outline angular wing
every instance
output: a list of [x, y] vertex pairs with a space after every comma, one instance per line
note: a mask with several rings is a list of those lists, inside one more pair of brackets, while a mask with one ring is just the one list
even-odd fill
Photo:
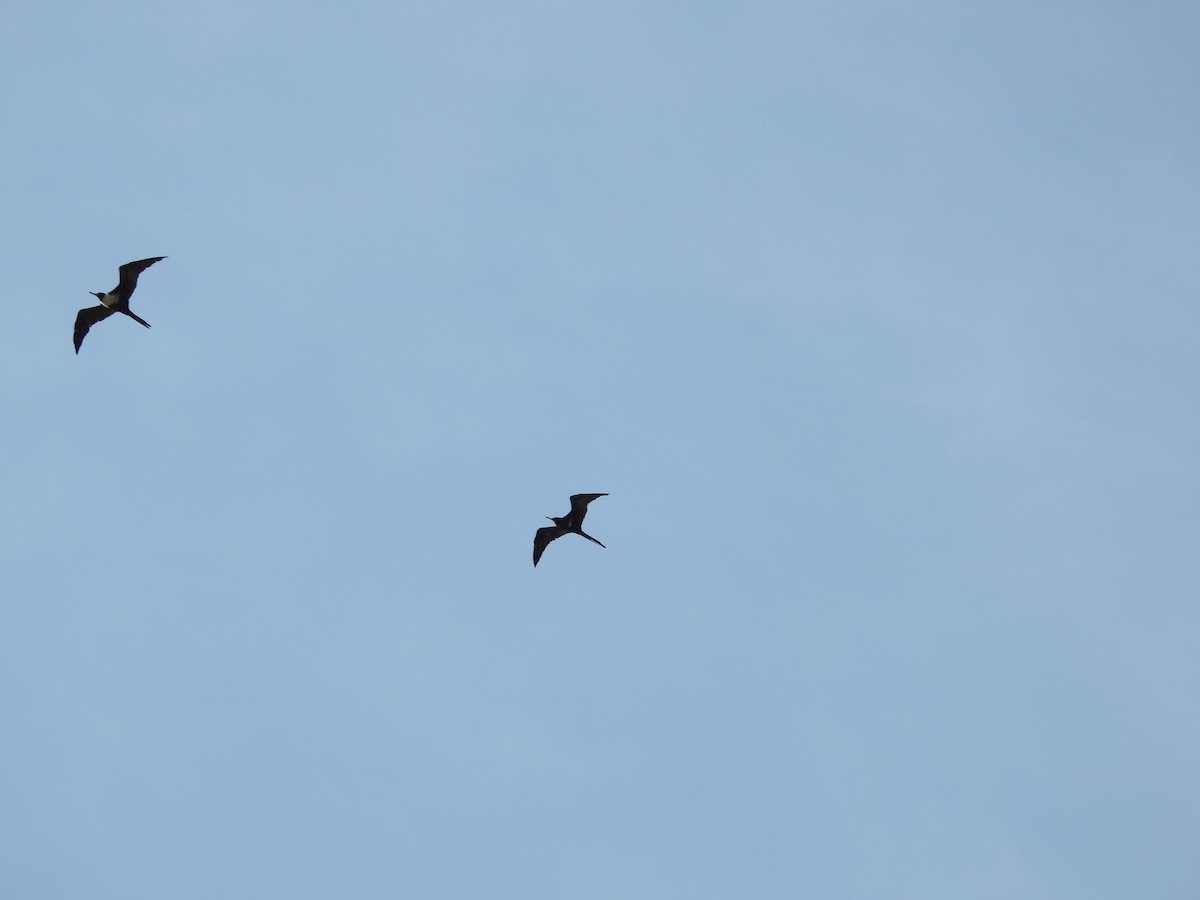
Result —
[[131, 296], [135, 288], [139, 274], [147, 268], [166, 257], [159, 256], [127, 263], [119, 267], [119, 283], [116, 290], [127, 299]]
[[95, 323], [103, 320], [117, 311], [101, 305], [97, 306], [81, 309], [77, 316], [74, 329], [74, 346], [77, 355], [84, 338]]
[[533, 563], [535, 567], [549, 543], [566, 533], [566, 530], [556, 525], [542, 527], [536, 531], [533, 548]]
[[576, 526], [581, 524], [586, 513], [588, 504], [592, 501], [600, 497], [607, 496], [607, 493], [592, 493], [588, 494], [577, 494], [570, 497], [571, 506], [570, 515]]

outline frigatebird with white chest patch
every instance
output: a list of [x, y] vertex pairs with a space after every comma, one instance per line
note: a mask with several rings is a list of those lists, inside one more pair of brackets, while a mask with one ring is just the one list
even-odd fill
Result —
[[74, 330], [74, 345], [77, 355], [85, 336], [93, 325], [118, 312], [126, 315], [147, 328], [152, 326], [129, 309], [129, 300], [136, 287], [139, 274], [152, 265], [165, 258], [161, 256], [126, 263], [119, 267], [119, 283], [113, 290], [106, 293], [90, 292], [100, 300], [100, 305], [82, 309], [78, 313]]

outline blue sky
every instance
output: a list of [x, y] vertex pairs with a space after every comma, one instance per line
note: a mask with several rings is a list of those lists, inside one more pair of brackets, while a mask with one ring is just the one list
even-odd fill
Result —
[[[265, 3], [53, 5], [14, 0], [0, 10], [3, 220], [9, 314], [0, 341], [0, 613], [0, 895], [16, 898], [1007, 898], [1194, 898], [1200, 890], [1200, 519], [1200, 315], [1199, 14], [1191, 4], [705, 3]], [[154, 328], [109, 319], [73, 354], [72, 319], [127, 261], [159, 254], [131, 304]], [[588, 530], [609, 547], [564, 537], [532, 568], [532, 534], [576, 492], [608, 492], [589, 511]]]

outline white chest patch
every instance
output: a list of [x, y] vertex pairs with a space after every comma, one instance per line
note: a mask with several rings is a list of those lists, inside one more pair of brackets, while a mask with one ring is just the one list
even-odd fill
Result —
[[113, 293], [106, 293], [101, 297], [99, 298], [102, 305], [108, 308], [112, 308], [116, 306], [119, 298]]

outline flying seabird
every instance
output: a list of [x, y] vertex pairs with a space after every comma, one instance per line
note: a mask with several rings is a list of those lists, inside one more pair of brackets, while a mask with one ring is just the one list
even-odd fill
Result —
[[606, 492], [605, 493], [578, 494], [570, 496], [571, 508], [569, 513], [562, 517], [546, 517], [555, 525], [539, 528], [535, 535], [533, 551], [533, 563], [535, 567], [549, 543], [561, 536], [570, 533], [575, 533], [604, 547], [602, 543], [582, 530], [582, 524], [590, 502], [600, 497], [607, 496]]
[[78, 313], [74, 330], [74, 344], [77, 355], [84, 338], [93, 325], [117, 312], [123, 313], [147, 328], [151, 325], [132, 312], [129, 307], [129, 300], [135, 290], [139, 274], [150, 266], [165, 258], [160, 256], [127, 263], [119, 267], [119, 284], [109, 293], [90, 292], [99, 299], [101, 305], [82, 309]]

